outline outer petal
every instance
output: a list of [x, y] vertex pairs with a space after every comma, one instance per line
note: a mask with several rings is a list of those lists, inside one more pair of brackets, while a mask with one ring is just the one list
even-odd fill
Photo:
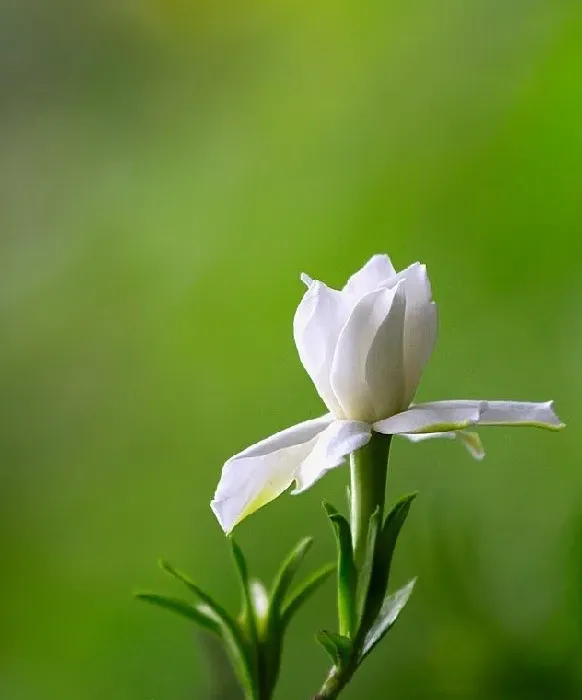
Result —
[[397, 286], [394, 290], [394, 298], [389, 312], [379, 327], [375, 336], [366, 359], [365, 372], [366, 381], [370, 389], [373, 407], [373, 420], [380, 419], [393, 414], [409, 404], [404, 399], [405, 394], [406, 378], [404, 370], [404, 360], [405, 346], [403, 340], [405, 329], [406, 306], [407, 302], [404, 288]]
[[541, 403], [509, 401], [485, 401], [486, 405], [478, 421], [480, 425], [530, 426], [556, 430], [562, 429], [566, 425], [561, 422], [554, 409], [554, 402], [550, 401]]
[[427, 273], [426, 266], [417, 262], [399, 274], [397, 278], [402, 278], [406, 294], [406, 312], [404, 332], [404, 366], [406, 381], [406, 403], [410, 403], [414, 397], [422, 373], [433, 352], [436, 343], [438, 328], [438, 317], [436, 304], [432, 300], [432, 294], [430, 282]]
[[472, 456], [477, 460], [481, 460], [485, 457], [485, 452], [478, 433], [462, 430], [460, 431], [425, 433], [417, 433], [401, 434], [402, 436], [415, 443], [434, 438], [458, 439], [464, 445]]
[[373, 429], [378, 432], [386, 434], [447, 432], [463, 429], [478, 422], [482, 411], [486, 407], [486, 402], [474, 401], [440, 401], [414, 405], [407, 410], [384, 420], [374, 423]]
[[388, 256], [384, 254], [377, 254], [372, 257], [359, 271], [352, 275], [342, 291], [354, 297], [359, 298], [381, 287], [386, 287], [388, 281], [397, 274]]
[[370, 422], [384, 415], [389, 415], [402, 407], [404, 384], [402, 364], [402, 340], [405, 306], [404, 292], [399, 286], [394, 289], [379, 289], [364, 296], [354, 307], [339, 337], [331, 371], [331, 384], [341, 407], [343, 415], [350, 419]]
[[328, 471], [341, 464], [346, 456], [368, 443], [371, 438], [372, 430], [370, 424], [357, 421], [337, 420], [332, 423], [320, 434], [312, 451], [299, 468], [296, 475], [296, 487], [292, 494], [299, 494], [311, 486]]
[[340, 407], [330, 382], [330, 372], [339, 334], [349, 315], [352, 306], [341, 292], [331, 289], [321, 282], [312, 280], [304, 274], [303, 279], [309, 286], [295, 313], [293, 328], [295, 341], [302, 364], [312, 379], [319, 394], [330, 411], [341, 416]]
[[301, 423], [278, 433], [248, 448], [239, 454], [230, 458], [224, 465], [211, 507], [224, 531], [228, 533], [245, 517], [280, 495], [294, 480], [298, 467], [309, 454], [315, 445], [318, 435], [323, 432], [333, 419], [330, 415]]

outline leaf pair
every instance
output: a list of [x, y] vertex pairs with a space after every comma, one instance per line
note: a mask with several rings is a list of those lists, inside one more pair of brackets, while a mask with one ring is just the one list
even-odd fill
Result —
[[387, 590], [392, 562], [397, 541], [412, 504], [417, 494], [413, 493], [399, 499], [387, 516], [381, 529], [379, 527], [379, 515], [376, 511], [370, 519], [365, 560], [360, 573], [358, 582], [359, 636], [365, 635], [367, 631], [374, 623], [383, 605]]
[[[167, 562], [160, 560], [160, 567], [168, 574], [182, 583], [199, 599], [199, 603], [194, 604], [175, 598], [157, 594], [142, 592], [134, 594], [138, 599], [172, 611], [182, 615], [197, 623], [209, 631], [217, 635], [224, 645], [238, 679], [248, 697], [254, 697], [251, 694], [256, 686], [256, 681], [252, 656], [252, 641], [247, 629], [232, 618], [226, 610], [201, 589], [185, 574], [175, 569]], [[237, 547], [233, 546], [234, 553]], [[235, 553], [235, 562], [237, 558]]]
[[358, 571], [354, 560], [351, 530], [347, 519], [328, 503], [323, 504], [332, 525], [336, 539], [338, 559], [338, 594], [337, 599], [339, 634], [326, 631], [319, 632], [317, 639], [327, 652], [338, 669], [357, 666], [393, 625], [399, 613], [406, 603], [412, 591], [415, 580], [393, 595], [386, 596], [390, 570], [397, 539], [416, 494], [412, 494], [399, 500], [390, 512], [381, 527], [379, 508], [372, 515], [369, 522], [365, 552], [362, 564]]
[[161, 561], [160, 565], [164, 571], [185, 585], [199, 600], [193, 604], [178, 598], [146, 592], [135, 594], [138, 599], [179, 614], [196, 623], [217, 636], [224, 645], [247, 700], [267, 700], [271, 697], [280, 666], [282, 638], [291, 618], [300, 607], [323, 583], [335, 569], [335, 565], [327, 565], [314, 573], [290, 593], [291, 583], [312, 542], [311, 538], [305, 538], [290, 553], [275, 578], [270, 595], [260, 581], [251, 579], [243, 552], [235, 542], [231, 540], [232, 551], [242, 590], [242, 610], [238, 619], [234, 619], [225, 609], [201, 589], [185, 574], [176, 570], [166, 562]]

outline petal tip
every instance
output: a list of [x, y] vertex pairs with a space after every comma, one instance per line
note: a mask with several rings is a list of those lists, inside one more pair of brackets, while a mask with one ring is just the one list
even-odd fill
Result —
[[305, 273], [301, 273], [300, 278], [303, 283], [308, 287], [312, 285], [314, 281], [312, 277]]
[[295, 485], [293, 489], [289, 491], [290, 495], [294, 496], [298, 495], [302, 493], [306, 490], [305, 488], [301, 488], [301, 486], [298, 479], [295, 479]]
[[210, 504], [211, 509], [217, 519], [219, 524], [225, 535], [229, 536], [232, 532], [237, 522], [231, 522], [226, 518], [222, 507], [220, 506], [225, 502], [221, 500], [212, 500]]
[[471, 456], [478, 461], [482, 461], [485, 456], [485, 451], [482, 442], [478, 433], [470, 431], [460, 431], [455, 433], [455, 437], [464, 445]]
[[552, 416], [553, 421], [551, 426], [554, 430], [558, 431], [564, 429], [566, 425], [559, 417], [556, 412], [555, 407], [555, 400], [550, 400], [545, 403], [545, 406], [548, 410]]

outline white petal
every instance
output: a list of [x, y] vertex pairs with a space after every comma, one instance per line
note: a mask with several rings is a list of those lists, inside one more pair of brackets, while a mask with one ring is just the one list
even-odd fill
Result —
[[417, 262], [398, 274], [395, 279], [402, 280], [406, 294], [406, 311], [404, 331], [404, 369], [406, 377], [406, 404], [410, 403], [414, 397], [422, 373], [434, 349], [436, 343], [438, 327], [437, 305], [432, 301], [432, 294], [430, 282], [427, 273], [426, 266]]
[[482, 425], [527, 426], [546, 428], [552, 430], [558, 430], [565, 427], [554, 411], [554, 401], [540, 403], [511, 401], [486, 401], [478, 423]]
[[296, 475], [296, 488], [291, 492], [295, 494], [300, 493], [310, 487], [328, 471], [340, 465], [344, 460], [346, 456], [368, 443], [371, 438], [371, 425], [360, 421], [338, 420], [328, 426], [319, 436], [312, 451], [299, 468]]
[[312, 281], [296, 311], [293, 324], [294, 338], [302, 364], [310, 376], [319, 394], [330, 411], [341, 416], [341, 411], [330, 382], [330, 372], [339, 334], [349, 315], [351, 306], [341, 292], [329, 288], [322, 282]]
[[405, 433], [400, 435], [410, 441], [416, 443], [429, 439], [437, 438], [456, 439], [460, 441], [474, 458], [481, 461], [485, 456], [485, 452], [479, 436], [476, 432], [461, 430], [459, 431], [424, 433]]
[[463, 429], [478, 422], [482, 411], [487, 402], [473, 401], [440, 401], [413, 405], [407, 410], [384, 420], [374, 423], [373, 429], [378, 432], [386, 434], [413, 433], [424, 433], [445, 432]]
[[402, 365], [402, 339], [405, 304], [403, 291], [398, 287], [394, 289], [379, 289], [364, 296], [354, 307], [339, 337], [331, 371], [331, 385], [341, 407], [343, 415], [351, 419], [371, 422], [383, 415], [389, 415], [399, 409], [403, 400], [404, 380]]
[[365, 371], [366, 381], [371, 393], [373, 406], [373, 419], [377, 420], [393, 414], [400, 410], [410, 402], [405, 402], [404, 346], [403, 337], [407, 302], [404, 288], [399, 286], [394, 289], [394, 297], [389, 311], [379, 328], [373, 340], [366, 360]]
[[224, 531], [228, 533], [245, 517], [280, 495], [293, 482], [298, 468], [314, 447], [318, 436], [329, 425], [333, 418], [327, 415], [317, 419], [306, 421], [278, 433], [250, 447], [229, 459], [225, 464], [211, 506]]
[[352, 275], [344, 287], [342, 291], [354, 297], [360, 298], [366, 294], [386, 285], [388, 280], [397, 274], [388, 256], [384, 254], [377, 254], [372, 257], [359, 271]]

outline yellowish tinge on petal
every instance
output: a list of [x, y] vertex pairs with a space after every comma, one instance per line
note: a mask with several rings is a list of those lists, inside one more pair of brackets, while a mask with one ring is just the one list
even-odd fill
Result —
[[485, 451], [479, 435], [476, 432], [461, 430], [455, 433], [455, 437], [463, 444], [474, 458], [481, 461], [485, 455]]
[[475, 421], [471, 420], [466, 420], [464, 421], [444, 423], [435, 423], [411, 432], [413, 434], [417, 434], [430, 433], [460, 431], [475, 424]]

